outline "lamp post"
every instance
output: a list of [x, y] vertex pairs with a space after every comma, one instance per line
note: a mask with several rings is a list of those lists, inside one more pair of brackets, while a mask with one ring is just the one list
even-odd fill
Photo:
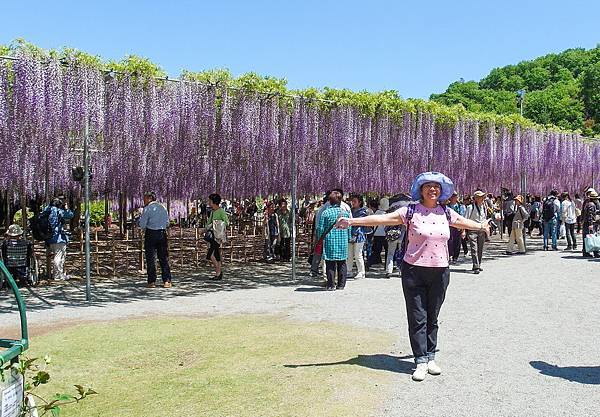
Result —
[[523, 108], [524, 100], [526, 92], [525, 89], [519, 89], [516, 94], [518, 103], [520, 107], [520, 115], [523, 116]]
[[90, 235], [90, 168], [89, 141], [89, 120], [86, 120], [83, 157], [84, 167], [84, 186], [85, 236], [85, 271], [86, 293], [86, 300], [89, 304], [91, 301], [91, 258]]

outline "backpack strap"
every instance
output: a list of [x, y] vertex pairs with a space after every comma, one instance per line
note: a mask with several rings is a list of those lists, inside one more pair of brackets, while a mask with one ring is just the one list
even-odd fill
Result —
[[416, 205], [415, 203], [410, 203], [407, 207], [406, 224], [407, 230], [410, 223], [411, 222], [415, 211]]
[[451, 214], [450, 210], [452, 210], [446, 205], [442, 205], [442, 207], [444, 208], [445, 214], [449, 225], [450, 227], [451, 221]]

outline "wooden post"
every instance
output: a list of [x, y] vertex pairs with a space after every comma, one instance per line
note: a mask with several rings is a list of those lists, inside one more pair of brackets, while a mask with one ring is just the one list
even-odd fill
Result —
[[47, 152], [46, 155], [45, 175], [44, 194], [44, 201], [47, 202], [49, 201], [49, 184], [50, 180], [49, 161], [49, 157]]
[[10, 189], [6, 189], [6, 212], [5, 225], [7, 230], [11, 223], [11, 217], [10, 213], [11, 205], [10, 199], [11, 201], [12, 194]]
[[136, 239], [135, 238], [135, 220], [134, 213], [135, 215], [134, 204], [134, 198], [135, 197], [131, 196], [131, 221], [132, 225], [131, 226], [131, 230], [132, 240]]
[[28, 221], [27, 214], [27, 201], [24, 190], [22, 190], [21, 195], [20, 201], [21, 203], [22, 223], [22, 228], [24, 232], [25, 236], [26, 234]]
[[105, 204], [104, 217], [104, 226], [106, 235], [108, 236], [109, 228], [108, 222], [109, 212], [109, 204], [108, 193], [105, 193], [105, 197], [104, 200]]
[[125, 229], [125, 250], [126, 254], [125, 258], [126, 268], [126, 273], [130, 272], [129, 271], [129, 234], [127, 229]]
[[219, 194], [221, 194], [221, 177], [220, 172], [218, 159], [214, 161], [215, 165], [215, 192]]
[[79, 232], [80, 238], [79, 237], [80, 247], [80, 254], [83, 254], [84, 250], [84, 232], [82, 228], [79, 228]]
[[111, 257], [113, 272], [113, 278], [116, 278], [116, 269], [115, 250], [115, 236], [112, 236], [111, 239], [111, 249], [112, 247], [111, 253]]
[[143, 272], [145, 269], [145, 263], [144, 244], [144, 238], [143, 240], [142, 235], [140, 232], [139, 255], [139, 266], [140, 266], [139, 270]]
[[124, 192], [119, 192], [119, 225], [121, 236], [125, 236], [126, 206], [126, 197]]
[[181, 267], [185, 266], [184, 265], [184, 257], [185, 259], [184, 252], [184, 246], [183, 229], [180, 223], [179, 227], [180, 233], [180, 259]]
[[98, 233], [97, 229], [94, 231], [95, 235], [95, 241], [96, 265], [96, 272], [98, 276], [100, 273], [100, 265], [99, 248], [99, 244]]
[[194, 244], [195, 250], [195, 257], [196, 267], [200, 266], [199, 265], [199, 247], [198, 243], [199, 235], [199, 231], [197, 227], [194, 228], [195, 232], [195, 240]]

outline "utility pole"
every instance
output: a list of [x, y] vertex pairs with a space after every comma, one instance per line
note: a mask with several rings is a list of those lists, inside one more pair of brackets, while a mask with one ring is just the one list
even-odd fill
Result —
[[523, 110], [524, 100], [526, 92], [525, 89], [521, 89], [517, 91], [517, 100], [520, 107], [520, 115], [523, 116]]
[[91, 301], [91, 279], [90, 275], [91, 267], [90, 229], [90, 173], [89, 130], [89, 120], [86, 120], [83, 151], [84, 175], [84, 208], [85, 238], [85, 270], [86, 292], [86, 300], [89, 304]]

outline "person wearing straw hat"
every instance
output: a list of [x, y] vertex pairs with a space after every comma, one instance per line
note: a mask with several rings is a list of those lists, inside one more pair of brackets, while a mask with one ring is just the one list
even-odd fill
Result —
[[[598, 216], [600, 213], [600, 209], [599, 194], [593, 189], [588, 189], [587, 194], [587, 199], [583, 206], [582, 218], [583, 222], [582, 227], [583, 253], [583, 257], [591, 257], [592, 255], [586, 246], [585, 239], [587, 235], [592, 234], [598, 231], [600, 225], [598, 221]], [[600, 252], [597, 251], [593, 252], [593, 257], [600, 258]]]
[[[472, 270], [474, 274], [478, 274], [483, 270], [481, 266], [484, 246], [486, 238], [486, 234], [479, 230], [472, 230], [468, 232], [468, 237], [473, 265]], [[466, 218], [480, 224], [488, 222], [486, 209], [484, 206], [485, 193], [481, 190], [476, 190], [473, 195], [474, 202], [466, 207], [465, 219]], [[512, 229], [512, 224], [508, 227]]]
[[526, 248], [524, 239], [525, 221], [529, 218], [529, 214], [527, 210], [524, 206], [524, 199], [522, 195], [518, 195], [514, 198], [515, 204], [515, 213], [513, 218], [511, 232], [508, 243], [506, 253], [511, 256], [515, 251], [515, 246], [517, 246], [519, 254], [526, 254]]
[[416, 368], [412, 376], [413, 381], [423, 381], [428, 373], [434, 375], [441, 375], [441, 370], [434, 360], [437, 348], [438, 316], [445, 297], [450, 275], [448, 249], [448, 242], [450, 235], [450, 226], [489, 233], [488, 221], [480, 223], [467, 219], [456, 212], [442, 205], [441, 202], [448, 200], [454, 191], [454, 184], [449, 178], [439, 172], [424, 172], [416, 177], [411, 187], [411, 197], [419, 203], [413, 203], [390, 213], [356, 218], [339, 218], [336, 226], [343, 229], [353, 226], [366, 226], [407, 225], [406, 244], [401, 270], [402, 283], [407, 313], [410, 342], [416, 364]]

